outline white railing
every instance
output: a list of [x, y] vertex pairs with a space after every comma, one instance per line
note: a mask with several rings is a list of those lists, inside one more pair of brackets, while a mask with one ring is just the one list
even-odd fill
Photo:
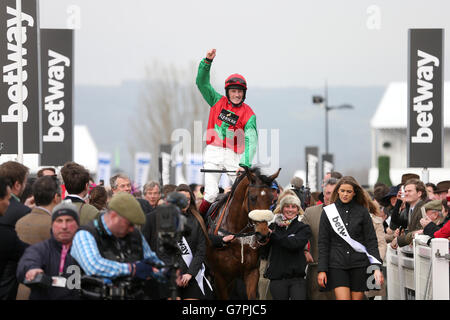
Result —
[[418, 236], [414, 239], [413, 248], [407, 246], [394, 250], [389, 246], [386, 254], [387, 286], [388, 300], [450, 300], [449, 277], [449, 243], [448, 239], [431, 239], [431, 247], [427, 245], [428, 236]]

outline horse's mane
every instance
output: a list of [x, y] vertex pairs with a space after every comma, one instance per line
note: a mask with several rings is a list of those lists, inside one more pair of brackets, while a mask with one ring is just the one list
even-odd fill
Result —
[[[222, 207], [228, 199], [228, 198], [233, 196], [238, 186], [243, 179], [247, 176], [245, 172], [242, 172], [236, 179], [233, 185], [232, 186], [231, 190], [228, 194], [228, 196], [224, 196], [224, 197], [220, 199], [217, 205], [218, 208]], [[249, 169], [250, 172], [254, 174], [265, 184], [270, 187], [272, 182], [272, 179], [271, 179], [265, 175], [261, 174], [261, 171], [259, 167], [254, 167]]]

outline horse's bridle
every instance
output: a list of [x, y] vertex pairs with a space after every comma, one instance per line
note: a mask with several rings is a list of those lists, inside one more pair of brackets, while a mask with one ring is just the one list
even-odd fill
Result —
[[[244, 230], [249, 229], [254, 229], [254, 224], [251, 219], [248, 219], [248, 222], [246, 226], [237, 233], [230, 232], [224, 229], [219, 227], [219, 231], [224, 234], [228, 235], [232, 235], [236, 238], [246, 237], [255, 235], [257, 233], [254, 231], [248, 232], [244, 232]], [[247, 196], [247, 208], [250, 212], [250, 192], [249, 187], [256, 188], [266, 188], [270, 189], [270, 186], [266, 185], [260, 185], [250, 184], [248, 185]], [[208, 217], [210, 226], [211, 225], [215, 225], [211, 218], [212, 217]]]

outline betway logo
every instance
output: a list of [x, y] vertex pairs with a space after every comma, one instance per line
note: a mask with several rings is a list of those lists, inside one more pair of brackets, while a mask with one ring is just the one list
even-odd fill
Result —
[[63, 82], [65, 74], [65, 67], [70, 67], [70, 59], [50, 49], [48, 52], [49, 57], [48, 64], [48, 90], [49, 94], [45, 98], [45, 110], [49, 112], [48, 117], [49, 129], [46, 135], [43, 136], [43, 142], [60, 142], [64, 141], [64, 129], [61, 127], [64, 122], [64, 84]]
[[420, 58], [417, 63], [417, 94], [413, 100], [413, 108], [416, 113], [417, 111], [417, 123], [419, 127], [416, 133], [416, 135], [411, 137], [413, 143], [433, 143], [433, 133], [430, 127], [433, 122], [433, 117], [432, 113], [433, 107], [433, 85], [430, 81], [434, 78], [434, 68], [439, 66], [440, 63], [438, 58], [420, 50], [416, 51]]
[[[1, 117], [2, 122], [19, 122], [19, 84], [18, 86], [19, 78], [18, 63], [21, 58], [22, 60], [22, 67], [27, 66], [27, 61], [24, 57], [27, 53], [27, 49], [23, 46], [27, 40], [27, 25], [33, 27], [34, 23], [34, 19], [29, 15], [23, 12], [21, 14], [21, 20], [19, 23], [19, 12], [15, 9], [7, 6], [7, 14], [12, 15], [7, 21], [7, 33], [6, 31], [8, 59], [11, 63], [7, 65], [3, 66], [3, 82], [9, 84], [8, 94], [8, 98], [11, 103], [8, 109], [8, 114]], [[28, 91], [25, 84], [28, 76], [27, 71], [22, 69], [22, 102], [26, 100], [28, 95]], [[19, 53], [18, 40], [18, 32], [17, 27], [20, 22], [21, 26], [23, 21], [27, 24], [22, 26], [22, 35], [21, 39], [22, 45], [22, 51]], [[28, 108], [23, 104], [23, 120], [25, 123], [28, 119]]]

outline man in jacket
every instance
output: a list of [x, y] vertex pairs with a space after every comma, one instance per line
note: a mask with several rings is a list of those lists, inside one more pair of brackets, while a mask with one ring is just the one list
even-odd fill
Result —
[[29, 171], [27, 167], [17, 162], [13, 161], [9, 161], [0, 165], [0, 177], [4, 177], [9, 185], [11, 189], [11, 199], [10, 204], [6, 212], [0, 219], [0, 223], [14, 227], [17, 221], [31, 211], [29, 207], [25, 205], [20, 202], [20, 198], [26, 186]]
[[138, 280], [145, 280], [152, 277], [157, 278], [163, 275], [151, 264], [163, 264], [150, 248], [147, 242], [134, 225], [143, 225], [145, 221], [145, 216], [138, 202], [130, 193], [120, 192], [113, 196], [108, 205], [108, 211], [79, 230], [75, 236], [71, 250], [71, 254], [79, 264], [86, 275], [104, 279], [105, 283], [110, 283], [124, 277], [134, 278]]
[[0, 175], [6, 182], [9, 186], [11, 191], [9, 205], [3, 216], [0, 216], [0, 300], [4, 299], [13, 300], [16, 298], [18, 283], [15, 275], [17, 264], [27, 245], [19, 239], [15, 230], [15, 225], [18, 220], [30, 212], [32, 210], [20, 202], [19, 198], [26, 186], [28, 174], [28, 168], [20, 163], [13, 161], [9, 161], [0, 165]]
[[[18, 220], [15, 228], [19, 239], [28, 244], [32, 245], [45, 240], [50, 239], [51, 235], [50, 233], [52, 222], [51, 212], [55, 206], [61, 202], [61, 189], [55, 176], [46, 175], [41, 177], [36, 180], [32, 187], [32, 192], [35, 202], [35, 206], [30, 213]], [[17, 299], [22, 300], [27, 299], [31, 290], [22, 284], [19, 284]]]
[[319, 204], [319, 205], [307, 208], [303, 216], [302, 222], [310, 226], [312, 234], [310, 241], [310, 251], [314, 261], [308, 264], [307, 279], [307, 297], [311, 300], [334, 300], [334, 291], [324, 292], [320, 292], [317, 280], [318, 250], [318, 242], [320, 219], [324, 205], [326, 206], [330, 204], [330, 198], [338, 180], [330, 177], [329, 179], [324, 182], [323, 193], [324, 204]]
[[32, 191], [35, 203], [35, 206], [30, 213], [18, 220], [16, 224], [16, 232], [21, 240], [31, 245], [48, 239], [50, 238], [50, 233], [52, 222], [52, 215], [51, 213], [54, 207], [61, 202], [61, 190], [58, 182], [54, 176], [42, 176], [33, 184]]
[[60, 171], [68, 195], [63, 200], [71, 200], [73, 204], [77, 207], [80, 219], [80, 225], [82, 226], [97, 218], [99, 212], [98, 209], [91, 205], [86, 203], [85, 200], [89, 190], [89, 172], [82, 166], [74, 162], [67, 162]]
[[0, 177], [0, 216], [3, 216], [6, 212], [8, 208], [10, 203], [11, 193], [11, 189], [7, 182], [4, 178]]
[[[132, 194], [132, 188], [131, 179], [126, 175], [122, 173], [119, 173], [110, 178], [110, 184], [112, 193], [115, 194], [121, 192], [125, 192], [131, 194]], [[149, 202], [145, 199], [140, 198], [136, 198], [136, 199], [139, 203], [145, 215], [152, 211], [152, 207]]]
[[[248, 83], [242, 75], [234, 74], [228, 77], [225, 82], [226, 96], [217, 93], [210, 83], [210, 71], [213, 60], [216, 55], [216, 49], [212, 49], [207, 52], [206, 57], [200, 63], [197, 74], [196, 83], [202, 95], [211, 108], [209, 114], [206, 145], [204, 156], [205, 169], [219, 170], [224, 169], [234, 171], [241, 170], [240, 166], [251, 167], [253, 158], [257, 147], [257, 140], [256, 117], [251, 107], [244, 103]], [[220, 173], [205, 173], [205, 189], [204, 198], [199, 208], [200, 214], [205, 215], [211, 204], [216, 198], [219, 192], [218, 186], [221, 175]], [[231, 181], [235, 181], [235, 175], [229, 174]]]
[[408, 212], [405, 213], [408, 218], [408, 223], [407, 230], [403, 233], [401, 235], [397, 229], [396, 234], [397, 238], [392, 241], [390, 245], [394, 247], [397, 243], [401, 247], [411, 244], [415, 234], [422, 230], [422, 227], [420, 223], [420, 219], [422, 218], [422, 213], [421, 208], [425, 203], [427, 197], [426, 188], [423, 182], [417, 179], [411, 179], [406, 182], [404, 187], [405, 191], [405, 200], [409, 205]]
[[17, 270], [17, 279], [22, 282], [35, 280], [36, 276], [41, 273], [52, 279], [52, 283], [49, 287], [44, 287], [36, 285], [28, 284], [31, 288], [30, 300], [54, 300], [79, 299], [79, 292], [80, 270], [75, 260], [70, 256], [69, 252], [73, 238], [79, 226], [79, 220], [77, 209], [73, 204], [67, 203], [62, 203], [54, 207], [52, 215], [52, 222], [51, 226], [52, 234], [51, 238], [28, 247], [20, 260]]

